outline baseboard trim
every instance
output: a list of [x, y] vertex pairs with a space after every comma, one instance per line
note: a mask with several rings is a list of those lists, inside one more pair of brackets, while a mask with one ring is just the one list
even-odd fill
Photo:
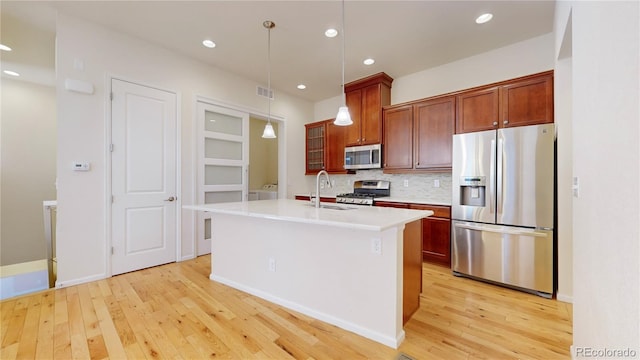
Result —
[[556, 299], [559, 301], [566, 302], [564, 303], [569, 303], [573, 304], [573, 297], [568, 295], [557, 293], [556, 295]]
[[256, 296], [271, 302], [314, 318], [328, 323], [375, 341], [392, 348], [397, 349], [405, 337], [405, 333], [402, 328], [395, 338], [391, 337], [353, 323], [322, 312], [317, 311], [299, 304], [273, 295], [265, 292], [236, 282], [210, 273], [210, 280], [212, 280]]
[[55, 287], [56, 288], [63, 288], [71, 286], [77, 285], [94, 281], [96, 281], [108, 278], [108, 276], [107, 275], [103, 273], [104, 274], [99, 274], [81, 278], [67, 280], [65, 281], [56, 280]]

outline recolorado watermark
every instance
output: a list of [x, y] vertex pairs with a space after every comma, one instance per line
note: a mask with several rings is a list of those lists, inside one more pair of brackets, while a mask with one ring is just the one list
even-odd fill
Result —
[[614, 348], [604, 348], [582, 347], [575, 347], [574, 349], [576, 358], [595, 358], [599, 359], [610, 358], [628, 358], [633, 359], [638, 357], [638, 351], [634, 349], [630, 348], [624, 348], [620, 349]]

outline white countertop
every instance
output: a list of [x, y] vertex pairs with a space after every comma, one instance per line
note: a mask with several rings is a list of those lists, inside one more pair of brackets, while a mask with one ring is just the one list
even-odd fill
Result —
[[345, 205], [332, 203], [322, 203], [323, 205], [344, 207], [350, 210], [338, 210], [327, 208], [314, 208], [309, 202], [286, 199], [279, 199], [275, 200], [266, 200], [241, 202], [182, 206], [186, 209], [190, 209], [215, 213], [228, 214], [304, 223], [325, 225], [355, 229], [379, 231], [410, 222], [433, 215], [432, 211], [389, 208], [385, 207]]

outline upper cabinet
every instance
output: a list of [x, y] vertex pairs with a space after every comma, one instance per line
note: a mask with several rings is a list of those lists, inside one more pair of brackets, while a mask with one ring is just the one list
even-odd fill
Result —
[[347, 126], [345, 141], [346, 146], [377, 144], [382, 142], [382, 107], [390, 104], [390, 98], [392, 78], [384, 73], [380, 73], [346, 84], [345, 85], [346, 104], [349, 109], [350, 115], [353, 121], [353, 125]]
[[305, 154], [306, 166], [305, 174], [314, 174], [321, 170], [325, 169], [324, 159], [325, 143], [325, 126], [324, 122], [317, 122], [315, 123], [305, 124], [305, 130], [306, 134], [305, 138], [306, 150]]
[[306, 162], [305, 175], [314, 175], [321, 170], [325, 170], [330, 173], [344, 173], [348, 172], [344, 168], [344, 143], [346, 131], [346, 127], [334, 125], [333, 119], [305, 124], [306, 134]]
[[455, 96], [440, 97], [418, 102], [385, 108], [383, 120], [384, 128], [384, 151], [383, 155], [385, 172], [432, 171], [439, 171], [451, 169], [452, 137], [454, 133], [455, 111]]
[[415, 167], [417, 169], [427, 169], [431, 170], [440, 169], [450, 169], [452, 166], [452, 138], [454, 133], [455, 113], [455, 98], [452, 96], [424, 101], [416, 104], [415, 103], [414, 107]]
[[388, 107], [384, 109], [383, 118], [384, 133], [383, 150], [383, 167], [385, 171], [390, 170], [399, 170], [412, 169], [413, 165], [413, 105], [408, 105]]
[[553, 71], [541, 73], [463, 92], [457, 94], [456, 133], [463, 133], [495, 129], [499, 128], [547, 123], [553, 123]]

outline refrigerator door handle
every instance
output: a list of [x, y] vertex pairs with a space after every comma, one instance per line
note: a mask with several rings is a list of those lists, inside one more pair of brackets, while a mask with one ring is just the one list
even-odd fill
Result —
[[491, 140], [491, 156], [489, 174], [490, 172], [490, 181], [489, 188], [490, 194], [489, 199], [490, 213], [493, 214], [495, 220], [495, 191], [496, 191], [495, 187], [496, 181], [495, 182], [496, 164], [496, 145], [495, 140]]
[[500, 136], [500, 134], [498, 134], [499, 137], [497, 141], [498, 146], [497, 147], [496, 168], [497, 166], [497, 179], [496, 183], [497, 189], [497, 210], [498, 218], [502, 215], [503, 209], [503, 194], [504, 190], [503, 173], [504, 169], [503, 168], [503, 154], [504, 140]]
[[478, 231], [482, 231], [514, 235], [525, 235], [539, 237], [547, 237], [547, 233], [541, 232], [536, 231], [532, 229], [524, 229], [520, 228], [516, 229], [513, 229], [506, 227], [495, 228], [478, 224], [460, 223], [455, 223], [454, 227], [472, 230]]

